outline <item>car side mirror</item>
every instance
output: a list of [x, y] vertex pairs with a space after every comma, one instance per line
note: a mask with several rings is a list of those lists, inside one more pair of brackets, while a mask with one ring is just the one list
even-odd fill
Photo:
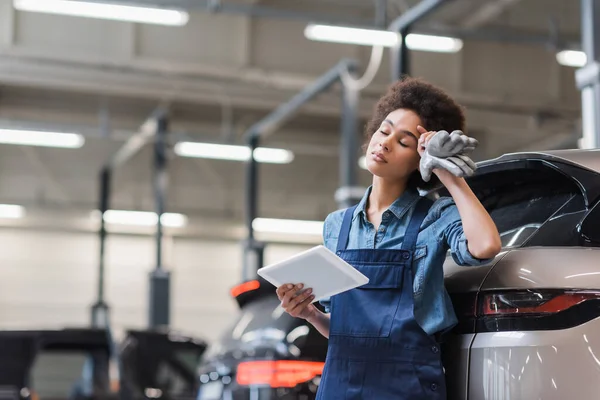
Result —
[[579, 226], [579, 230], [581, 234], [586, 241], [592, 242], [600, 244], [600, 202], [598, 202], [585, 216], [582, 220]]

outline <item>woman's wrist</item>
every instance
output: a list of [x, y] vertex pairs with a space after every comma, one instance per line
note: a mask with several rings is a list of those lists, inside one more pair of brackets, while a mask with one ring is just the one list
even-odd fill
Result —
[[443, 185], [449, 190], [459, 187], [466, 182], [465, 180], [452, 174], [452, 173], [444, 169], [437, 168], [432, 171], [438, 178]]

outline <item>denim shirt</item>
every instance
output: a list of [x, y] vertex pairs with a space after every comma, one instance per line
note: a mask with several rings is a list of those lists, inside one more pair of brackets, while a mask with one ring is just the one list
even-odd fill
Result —
[[[462, 266], [478, 266], [490, 261], [475, 258], [468, 250], [467, 242], [458, 210], [452, 198], [442, 197], [433, 204], [420, 228], [413, 260], [412, 269], [413, 274], [414, 314], [417, 321], [426, 333], [431, 334], [446, 331], [454, 326], [458, 322], [450, 299], [444, 285], [443, 265], [449, 248], [455, 262]], [[383, 213], [381, 223], [377, 231], [367, 218], [366, 207], [371, 187], [366, 192], [355, 211], [353, 216], [347, 249], [400, 249], [404, 235], [416, 204], [420, 197], [416, 190], [407, 190]], [[328, 215], [323, 228], [324, 246], [335, 253], [345, 210], [338, 210]], [[321, 301], [328, 313], [330, 301], [326, 299]]]

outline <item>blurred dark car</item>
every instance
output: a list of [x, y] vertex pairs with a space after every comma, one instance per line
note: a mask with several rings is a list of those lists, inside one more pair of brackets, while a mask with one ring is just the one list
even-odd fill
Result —
[[198, 381], [196, 373], [198, 364], [207, 346], [205, 342], [199, 339], [179, 334], [172, 331], [151, 331], [129, 330], [121, 345], [120, 354], [121, 369], [120, 384], [121, 393], [124, 399], [161, 399], [168, 400], [179, 399], [183, 400], [196, 398], [198, 387]]
[[228, 399], [232, 400], [253, 399], [309, 399], [314, 398], [322, 371], [327, 349], [327, 340], [310, 325], [299, 319], [293, 318], [284, 312], [271, 284], [262, 280], [253, 280], [242, 284], [232, 289], [232, 296], [236, 298], [240, 307], [240, 313], [218, 341], [209, 347], [198, 370], [201, 385], [197, 400]]
[[206, 343], [201, 340], [167, 331], [128, 331], [118, 351], [108, 330], [83, 328], [79, 329], [0, 331], [0, 399], [31, 400], [126, 400], [149, 399], [180, 400], [195, 399], [198, 391], [197, 367], [200, 359], [206, 348]]
[[79, 399], [116, 399], [116, 394], [111, 386], [109, 368], [111, 349], [109, 337], [106, 330], [84, 329], [0, 331], [0, 398], [7, 399], [48, 400]]
[[[452, 298], [459, 323], [443, 345], [449, 399], [476, 399], [596, 398], [600, 390], [600, 280], [600, 150], [574, 150], [539, 153], [517, 153], [480, 163], [478, 173], [468, 182], [491, 215], [501, 233], [503, 250], [491, 263], [480, 267], [458, 267], [449, 256], [444, 266], [446, 286]], [[218, 342], [209, 348], [199, 369], [200, 388], [198, 400], [226, 400], [314, 399], [326, 354], [327, 340], [303, 321], [289, 317], [281, 308], [271, 284], [251, 280], [232, 290], [240, 305], [240, 313]], [[439, 189], [426, 194], [432, 198], [448, 194]], [[583, 368], [565, 368], [565, 359], [570, 364]]]

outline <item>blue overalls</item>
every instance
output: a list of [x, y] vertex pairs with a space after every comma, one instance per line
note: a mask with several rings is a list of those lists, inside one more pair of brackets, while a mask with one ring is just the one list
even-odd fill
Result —
[[405, 234], [400, 250], [384, 250], [368, 249], [346, 250], [353, 214], [356, 207], [346, 210], [338, 239], [337, 254], [370, 279], [369, 284], [331, 297], [331, 317], [328, 353], [316, 400], [332, 400], [336, 399], [353, 400], [419, 399], [436, 400], [446, 399], [446, 389], [439, 345], [434, 338], [424, 332], [415, 319], [414, 314], [412, 259], [420, 226], [432, 204], [430, 200], [423, 198], [418, 201]]

